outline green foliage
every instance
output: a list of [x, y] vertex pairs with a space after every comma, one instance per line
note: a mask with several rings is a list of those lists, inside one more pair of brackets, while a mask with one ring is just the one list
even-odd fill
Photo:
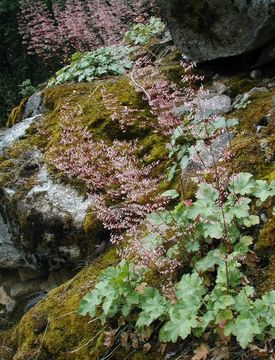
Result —
[[132, 48], [125, 46], [116, 47], [106, 47], [100, 48], [92, 52], [87, 52], [83, 54], [79, 53], [75, 53], [71, 58], [71, 64], [64, 67], [55, 74], [57, 75], [48, 82], [48, 86], [58, 85], [63, 83], [76, 81], [77, 82], [91, 82], [96, 78], [102, 77], [108, 75], [122, 75], [129, 69], [132, 67], [132, 61], [128, 58], [132, 51]]
[[173, 310], [171, 314], [170, 320], [161, 328], [160, 333], [160, 342], [171, 342], [175, 343], [179, 338], [184, 339], [192, 332], [192, 328], [196, 328], [198, 324], [197, 317], [193, 312], [189, 312], [189, 313], [184, 310]]
[[164, 318], [167, 313], [170, 306], [169, 302], [168, 302], [164, 296], [160, 294], [158, 290], [154, 288], [147, 287], [144, 291], [144, 293], [140, 295], [140, 307], [142, 311], [140, 313], [136, 325], [139, 329], [143, 327], [148, 326], [154, 322], [155, 320]]
[[154, 37], [157, 35], [162, 33], [165, 29], [165, 24], [158, 18], [154, 17], [153, 16], [148, 24], [137, 24], [133, 25], [129, 31], [125, 33], [124, 38], [124, 40], [128, 43], [132, 45], [143, 45], [147, 43]]
[[20, 90], [20, 94], [23, 98], [28, 97], [34, 94], [37, 90], [37, 88], [33, 86], [30, 79], [28, 79], [24, 81], [19, 86]]
[[129, 264], [124, 260], [116, 267], [109, 267], [101, 273], [100, 280], [93, 291], [84, 297], [80, 305], [79, 314], [84, 315], [88, 314], [92, 317], [95, 317], [98, 313], [98, 307], [101, 306], [102, 312], [99, 318], [103, 321], [110, 317], [112, 317], [120, 311], [125, 316], [127, 316], [133, 306], [139, 304], [139, 294], [133, 290], [140, 284], [141, 281], [139, 276], [133, 272], [129, 271]]
[[[174, 208], [149, 214], [147, 220], [150, 224], [140, 242], [134, 245], [142, 248], [144, 252], [137, 253], [142, 255], [156, 253], [161, 249], [160, 254], [156, 261], [150, 259], [154, 265], [175, 262], [185, 265], [176, 272], [170, 271], [178, 281], [168, 282], [169, 295], [164, 285], [163, 295], [158, 288], [148, 287], [143, 273], [138, 275], [139, 282], [132, 286], [126, 285], [126, 294], [119, 294], [118, 305], [112, 315], [121, 313], [129, 318], [139, 330], [151, 326], [158, 330], [160, 342], [174, 342], [189, 336], [202, 336], [206, 331], [227, 336], [231, 335], [235, 336], [241, 347], [245, 348], [256, 339], [263, 340], [271, 338], [275, 332], [275, 291], [269, 292], [258, 299], [255, 289], [251, 287], [245, 275], [245, 271], [254, 240], [254, 226], [260, 224], [260, 218], [257, 214], [257, 207], [261, 206], [275, 194], [275, 181], [270, 183], [264, 180], [257, 180], [248, 172], [231, 175], [221, 171], [212, 154], [212, 165], [204, 166], [209, 169], [204, 171], [196, 178], [197, 188], [194, 199], [180, 200]], [[170, 150], [171, 165], [168, 175], [168, 181], [172, 180], [177, 172], [187, 171], [190, 164], [194, 163], [200, 154], [209, 151], [209, 143], [218, 136], [239, 123], [236, 118], [214, 117], [207, 113], [204, 119], [188, 119], [183, 126], [177, 127], [172, 136]], [[88, 304], [84, 313], [90, 313], [94, 316], [99, 315], [105, 322], [110, 316], [105, 310], [105, 297], [97, 297], [99, 283], [89, 296], [96, 296], [91, 313]], [[165, 191], [162, 195], [175, 201], [180, 198], [180, 194], [173, 189]], [[135, 275], [134, 266], [126, 268], [130, 273], [124, 279], [131, 279]], [[112, 285], [108, 282], [104, 286], [105, 291]], [[163, 283], [169, 270], [163, 273]], [[128, 303], [127, 311], [121, 310]], [[127, 297], [133, 297], [135, 301], [129, 301]]]
[[[227, 119], [224, 117], [218, 116], [209, 127], [206, 127], [203, 121], [194, 119], [189, 121], [184, 125], [192, 126], [193, 130], [190, 132], [185, 132], [184, 128], [180, 126], [174, 130], [171, 139], [171, 149], [169, 154], [169, 158], [173, 159], [172, 164], [168, 172], [168, 181], [171, 181], [175, 177], [176, 173], [186, 170], [192, 162], [192, 158], [196, 156], [197, 154], [207, 150], [208, 145], [204, 140], [220, 131], [227, 131], [238, 124], [238, 119], [233, 118]], [[178, 115], [185, 115], [188, 110], [184, 107], [177, 109]], [[205, 115], [206, 120], [211, 114], [210, 113]]]
[[[138, 290], [143, 280], [143, 276], [130, 270], [129, 264], [124, 261], [116, 268], [111, 267], [104, 271], [95, 289], [84, 298], [80, 306], [80, 314], [84, 315], [88, 313], [93, 317], [98, 316], [104, 321], [120, 312], [126, 317], [135, 309], [139, 309], [139, 315], [135, 326], [139, 328], [147, 327], [156, 321], [164, 322], [159, 333], [160, 342], [176, 342], [179, 338], [184, 339], [192, 333], [199, 336], [209, 327], [219, 328], [219, 324], [225, 323], [225, 335], [233, 334], [243, 349], [257, 336], [269, 336], [275, 326], [275, 291], [268, 292], [260, 299], [253, 300], [254, 292], [253, 287], [244, 285], [241, 281], [244, 276], [241, 270], [241, 260], [250, 251], [249, 247], [253, 242], [253, 238], [249, 236], [241, 236], [240, 229], [250, 227], [258, 223], [258, 217], [251, 214], [250, 202], [253, 197], [266, 199], [274, 195], [274, 183], [269, 184], [265, 181], [260, 181], [253, 179], [252, 175], [247, 173], [241, 173], [229, 183], [227, 199], [222, 208], [217, 205], [218, 194], [212, 184], [202, 184], [197, 188], [196, 199], [192, 205], [186, 206], [180, 202], [173, 210], [152, 214], [148, 219], [153, 225], [168, 229], [176, 222], [179, 227], [185, 228], [195, 222], [195, 239], [191, 236], [185, 239], [184, 253], [194, 254], [192, 260], [193, 271], [188, 274], [184, 274], [179, 282], [175, 284], [175, 293], [177, 301], [173, 303], [169, 302], [157, 289], [144, 285], [142, 290]], [[227, 238], [233, 247], [230, 254], [223, 244], [200, 258], [196, 255], [204, 243], [210, 243], [215, 239]], [[215, 285], [213, 289], [205, 284], [203, 274], [211, 272], [215, 278]], [[156, 235], [150, 234], [148, 240], [151, 245], [151, 250], [159, 246], [162, 239]], [[173, 253], [170, 248], [165, 256], [179, 254], [179, 250]], [[165, 194], [174, 198], [177, 192], [171, 191]], [[244, 194], [251, 197], [243, 198]]]

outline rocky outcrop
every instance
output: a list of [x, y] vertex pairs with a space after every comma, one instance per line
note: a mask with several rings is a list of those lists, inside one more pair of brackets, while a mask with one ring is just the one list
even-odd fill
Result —
[[[138, 115], [140, 119], [152, 120], [146, 104], [131, 86], [127, 77], [118, 77], [87, 84], [65, 85], [47, 89], [44, 93], [44, 102], [48, 109], [48, 113], [30, 123], [23, 134], [14, 137], [10, 143], [5, 142], [0, 159], [0, 185], [1, 189], [0, 210], [0, 229], [3, 233], [1, 240], [15, 252], [13, 257], [0, 259], [0, 311], [21, 314], [27, 312], [18, 324], [12, 329], [0, 332], [0, 349], [3, 360], [27, 360], [31, 358], [63, 360], [80, 360], [103, 358], [114, 352], [114, 359], [145, 360], [161, 359], [165, 357], [152, 350], [147, 354], [118, 347], [118, 351], [104, 347], [104, 332], [113, 330], [107, 325], [81, 317], [77, 313], [81, 298], [94, 287], [101, 270], [119, 261], [113, 248], [107, 247], [108, 235], [94, 217], [85, 186], [80, 182], [70, 178], [53, 168], [48, 160], [50, 147], [61, 145], [62, 128], [72, 124], [84, 126], [99, 139], [111, 142], [117, 138], [125, 140], [138, 139], [140, 145], [145, 149], [143, 153], [151, 161], [159, 160], [163, 166], [156, 170], [163, 172], [167, 165], [167, 151], [165, 145], [167, 140], [155, 133], [134, 126], [127, 132], [122, 132], [115, 122], [110, 120], [110, 114], [102, 103], [102, 87], [118, 98], [120, 102], [141, 111]], [[207, 95], [193, 100], [201, 105], [202, 117], [206, 112], [238, 118], [240, 123], [230, 136], [222, 134], [213, 145], [215, 160], [219, 160], [224, 147], [231, 142], [234, 161], [229, 170], [247, 171], [253, 173], [257, 178], [274, 179], [273, 157], [274, 137], [272, 133], [275, 109], [273, 80], [263, 81], [253, 81], [246, 76], [227, 79], [221, 78], [210, 87]], [[263, 240], [257, 244], [258, 251], [267, 251], [274, 254], [274, 246], [271, 239], [273, 226], [270, 212], [264, 209]], [[271, 262], [265, 259], [265, 273], [258, 269], [262, 277], [261, 282], [270, 289], [275, 284]], [[211, 166], [209, 153], [201, 153], [206, 163]], [[76, 277], [72, 270], [77, 269], [89, 263]], [[7, 317], [3, 322], [0, 318], [0, 330], [6, 328]], [[1, 139], [5, 138], [10, 132], [3, 132]], [[191, 198], [195, 189], [188, 189]], [[190, 185], [190, 170], [186, 184]], [[68, 283], [58, 286], [68, 279]], [[97, 258], [102, 251], [106, 253]], [[259, 283], [258, 290], [263, 290]], [[8, 263], [13, 258], [13, 264]]]
[[[76, 311], [82, 298], [93, 285], [98, 278], [100, 271], [112, 265], [116, 264], [118, 260], [114, 249], [111, 249], [92, 264], [83, 269], [75, 278], [55, 289], [50, 292], [47, 297], [34, 307], [29, 310], [15, 329], [0, 333], [0, 342], [1, 360], [28, 360], [35, 356], [39, 356], [38, 359], [73, 360], [87, 360], [104, 358], [112, 352], [113, 348], [107, 349], [104, 344], [105, 332], [113, 330], [107, 324], [103, 325], [99, 319], [91, 323], [87, 317], [79, 316]], [[147, 355], [141, 350], [126, 349], [122, 347], [118, 347], [114, 354], [113, 359], [125, 359], [127, 356], [129, 360], [159, 360], [164, 359], [164, 355], [159, 352], [150, 351]]]
[[41, 92], [37, 92], [28, 98], [24, 98], [18, 106], [14, 108], [10, 114], [7, 122], [7, 126], [10, 127], [14, 126], [17, 123], [22, 121], [23, 120], [37, 116], [42, 114], [46, 110], [44, 106], [43, 105], [43, 101]]
[[19, 226], [16, 218], [14, 212], [10, 209], [9, 204], [8, 198], [4, 191], [0, 189], [0, 268], [8, 268], [12, 269], [22, 265], [23, 261], [23, 253], [20, 244]]
[[58, 147], [61, 142], [62, 130], [69, 125], [88, 127], [100, 139], [111, 141], [118, 136], [127, 139], [138, 138], [146, 147], [145, 153], [151, 161], [158, 160], [166, 150], [163, 138], [149, 131], [134, 127], [127, 134], [122, 132], [119, 125], [110, 119], [110, 112], [104, 107], [101, 91], [103, 87], [122, 101], [135, 107], [140, 107], [143, 118], [145, 103], [125, 76], [114, 79], [87, 84], [66, 85], [45, 90], [43, 94], [45, 105], [48, 109], [46, 114], [39, 114], [45, 108], [41, 104], [41, 94], [36, 94], [29, 99], [25, 106], [25, 111], [22, 116], [22, 120], [11, 127], [0, 132], [0, 309], [3, 313], [4, 322], [0, 321], [0, 329], [5, 327], [10, 317], [15, 321], [14, 314], [19, 317], [52, 289], [74, 275], [75, 269], [79, 269], [102, 253], [108, 245], [109, 234], [95, 217], [85, 184], [67, 176], [50, 165], [48, 158], [52, 146]]
[[246, 54], [254, 51], [258, 52], [253, 57], [253, 63], [259, 65], [275, 60], [275, 4], [274, 0], [267, 0], [263, 1], [253, 0], [250, 1], [240, 0], [158, 0], [163, 14], [174, 41], [186, 56], [199, 63], [212, 60]]

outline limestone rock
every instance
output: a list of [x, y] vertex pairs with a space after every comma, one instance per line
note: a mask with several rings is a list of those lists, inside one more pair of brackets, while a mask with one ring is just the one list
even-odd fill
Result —
[[20, 282], [16, 283], [10, 290], [11, 296], [13, 299], [16, 299], [26, 295], [38, 292], [40, 289], [40, 280], [28, 280], [30, 281]]
[[200, 94], [191, 101], [187, 102], [181, 107], [175, 109], [175, 114], [180, 115], [184, 113], [184, 112], [194, 108], [196, 109], [196, 117], [201, 118], [205, 116], [209, 113], [213, 115], [220, 115], [228, 113], [232, 110], [231, 98], [225, 94], [205, 93], [203, 92]]
[[5, 193], [5, 191], [0, 189], [0, 268], [16, 268], [22, 264], [23, 258], [23, 252], [19, 242], [20, 239], [18, 222], [12, 209], [9, 205], [9, 201]]
[[43, 104], [43, 100], [41, 94], [41, 92], [36, 92], [29, 98], [25, 106], [24, 113], [23, 111], [22, 119], [26, 119], [27, 118], [36, 116], [43, 113], [45, 110]]
[[250, 75], [251, 79], [256, 80], [261, 78], [262, 76], [262, 72], [258, 69], [253, 69], [255, 70], [251, 71]]
[[0, 214], [0, 267], [10, 268], [17, 267], [20, 263], [21, 258], [22, 258], [20, 253], [16, 247], [15, 246], [13, 242], [11, 231], [9, 225], [7, 225], [4, 221], [2, 216]]
[[202, 62], [245, 54], [256, 50], [261, 54], [254, 60], [258, 65], [275, 59], [274, 43], [275, 41], [275, 0], [269, 0], [262, 1], [256, 0], [185, 0], [158, 0], [162, 12], [175, 43], [186, 56], [197, 62]]
[[33, 122], [36, 121], [42, 117], [40, 115], [36, 115], [36, 116], [28, 118], [27, 118], [19, 123], [15, 124], [12, 128], [2, 132], [0, 140], [0, 155], [3, 151], [3, 149], [10, 147], [14, 144], [13, 143], [21, 137], [25, 135], [26, 132]]
[[213, 115], [217, 115], [227, 113], [231, 111], [231, 100], [229, 96], [223, 94], [221, 95], [211, 95], [205, 98], [200, 98], [195, 99], [195, 103], [198, 107], [199, 111], [202, 115], [204, 115], [210, 112]]
[[6, 306], [11, 300], [10, 296], [7, 293], [4, 287], [2, 285], [0, 288], [0, 303], [1, 305], [5, 305]]

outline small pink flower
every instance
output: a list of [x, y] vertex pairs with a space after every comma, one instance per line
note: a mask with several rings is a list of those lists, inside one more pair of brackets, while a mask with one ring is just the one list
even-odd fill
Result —
[[184, 200], [183, 203], [188, 207], [192, 206], [193, 202], [191, 199], [187, 199], [189, 200]]

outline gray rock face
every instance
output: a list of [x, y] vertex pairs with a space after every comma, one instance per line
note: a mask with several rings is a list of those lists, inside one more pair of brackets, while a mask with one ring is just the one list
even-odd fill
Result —
[[161, 9], [173, 39], [176, 44], [185, 55], [196, 62], [202, 62], [207, 61], [244, 54], [261, 49], [263, 50], [258, 59], [254, 59], [256, 63], [264, 63], [275, 59], [275, 0], [168, 0], [158, 0]]
[[0, 268], [15, 268], [22, 264], [23, 260], [23, 253], [20, 247], [19, 242], [19, 232], [18, 225], [15, 219], [13, 212], [9, 209], [8, 205], [8, 201], [4, 191], [0, 191], [0, 202], [1, 200], [0, 209]]
[[211, 95], [211, 94], [205, 98], [200, 98], [200, 97], [195, 100], [195, 103], [198, 107], [200, 114], [200, 116], [204, 116], [209, 112], [213, 115], [217, 115], [226, 113], [230, 112], [232, 108], [231, 105], [231, 100], [229, 96], [225, 95]]
[[0, 154], [2, 153], [5, 148], [11, 147], [16, 140], [25, 135], [26, 132], [33, 122], [37, 121], [42, 116], [38, 115], [29, 118], [27, 118], [19, 123], [16, 124], [11, 128], [5, 131], [2, 131], [0, 135]]
[[0, 267], [3, 268], [9, 268], [18, 267], [22, 260], [22, 257], [17, 248], [14, 246], [8, 226], [3, 222], [3, 219], [1, 215], [0, 218]]
[[[23, 267], [28, 267], [40, 271], [50, 271], [58, 269], [65, 264], [70, 264], [80, 261], [91, 253], [85, 253], [85, 245], [92, 249], [90, 236], [85, 232], [83, 226], [88, 209], [90, 205], [90, 201], [82, 196], [70, 185], [64, 185], [54, 180], [48, 172], [44, 162], [43, 155], [35, 148], [23, 154], [22, 158], [16, 160], [17, 167], [14, 174], [16, 181], [6, 187], [0, 187], [0, 268], [11, 269]], [[0, 152], [8, 158], [8, 149], [25, 134], [29, 126], [41, 116], [37, 115], [26, 119], [0, 134]]]
[[[18, 189], [9, 190], [10, 195], [9, 208], [6, 212], [10, 214], [13, 206], [17, 218], [21, 219], [19, 232], [20, 234], [20, 245], [12, 240], [17, 237], [11, 233], [10, 219], [1, 222], [1, 213], [4, 213], [0, 205], [0, 229], [4, 228], [0, 236], [0, 248], [2, 236], [5, 249], [0, 255], [0, 267], [10, 267], [14, 263], [23, 265], [40, 271], [47, 270], [54, 270], [65, 264], [80, 260], [83, 255], [82, 248], [84, 243], [87, 243], [88, 239], [83, 229], [83, 225], [90, 203], [87, 199], [79, 195], [75, 189], [69, 185], [63, 185], [56, 182], [52, 179], [38, 154], [33, 154], [32, 161], [35, 161], [38, 165], [35, 171], [33, 188], [21, 195], [20, 200], [15, 200]], [[19, 252], [20, 246], [23, 250], [23, 255], [19, 256]], [[22, 256], [24, 260], [24, 264], [22, 264]]]
[[90, 203], [89, 201], [78, 195], [77, 191], [71, 187], [56, 183], [51, 179], [45, 166], [43, 166], [39, 171], [37, 175], [37, 183], [26, 196], [26, 203], [30, 204], [29, 208], [35, 209], [41, 212], [46, 218], [47, 216], [54, 217], [52, 216], [70, 217], [76, 226], [81, 226], [83, 222]]
[[25, 118], [33, 117], [40, 114], [44, 113], [43, 100], [40, 92], [36, 92], [29, 98], [25, 106], [25, 109], [23, 114], [22, 119], [27, 119]]

